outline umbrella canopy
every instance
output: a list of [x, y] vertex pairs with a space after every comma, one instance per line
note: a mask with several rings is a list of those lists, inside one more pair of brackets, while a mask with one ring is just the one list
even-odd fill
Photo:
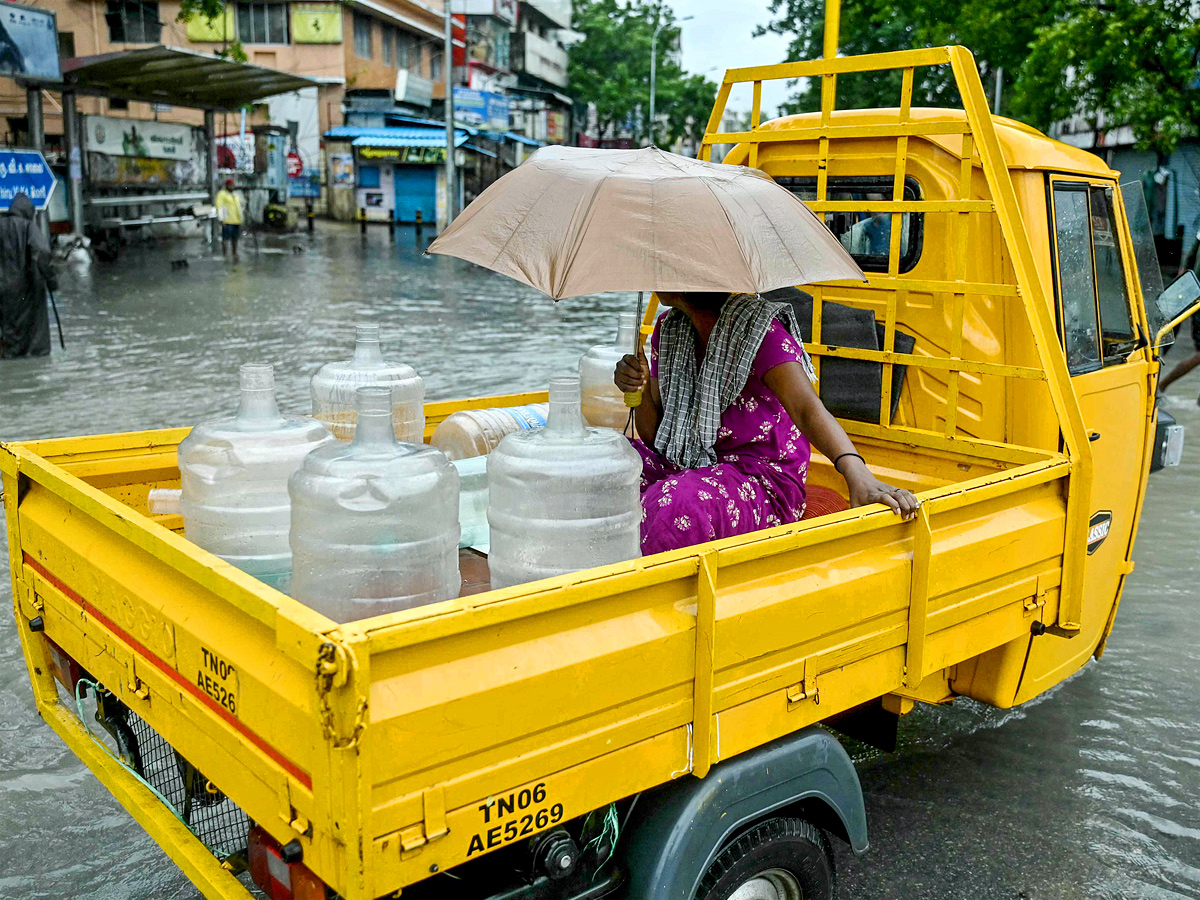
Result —
[[758, 170], [694, 160], [658, 149], [607, 150], [555, 146], [538, 149], [524, 164], [493, 183], [430, 245], [428, 252], [458, 257], [512, 277], [557, 299], [605, 291], [708, 291], [757, 292], [827, 280], [866, 280], [860, 268], [819, 218], [803, 202]]

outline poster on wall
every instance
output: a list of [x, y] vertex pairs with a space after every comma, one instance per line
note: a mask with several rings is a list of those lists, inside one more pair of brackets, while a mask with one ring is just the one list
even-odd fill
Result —
[[338, 4], [330, 3], [293, 3], [291, 7], [291, 19], [292, 39], [294, 43], [320, 44], [325, 43], [335, 44], [343, 41], [342, 12]]
[[251, 174], [255, 173], [256, 142], [254, 133], [238, 133], [215, 138], [218, 169], [224, 172], [232, 173]]
[[329, 154], [330, 176], [333, 184], [339, 186], [353, 186], [355, 181], [354, 174], [354, 163], [352, 154], [336, 154]]
[[194, 147], [193, 129], [188, 125], [141, 120], [123, 119], [101, 116], [86, 116], [85, 121], [85, 147], [88, 152], [114, 156], [125, 156], [170, 159], [192, 159]]
[[25, 81], [62, 82], [60, 67], [55, 13], [25, 5], [19, 5], [0, 1], [0, 75], [18, 78]]
[[168, 186], [201, 185], [205, 180], [203, 170], [192, 160], [177, 160], [116, 156], [94, 153], [89, 158], [89, 175], [91, 183], [110, 185]]
[[236, 36], [233, 6], [227, 6], [221, 14], [211, 18], [198, 13], [192, 15], [187, 21], [187, 34], [188, 40], [194, 42], [221, 43], [234, 40]]

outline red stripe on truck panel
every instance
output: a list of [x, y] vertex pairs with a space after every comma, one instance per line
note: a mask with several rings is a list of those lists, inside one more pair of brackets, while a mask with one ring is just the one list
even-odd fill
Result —
[[121, 628], [82, 596], [32, 558], [27, 551], [23, 551], [23, 561], [35, 571], [149, 662], [247, 739], [307, 789], [312, 790], [312, 777], [292, 762], [175, 669]]

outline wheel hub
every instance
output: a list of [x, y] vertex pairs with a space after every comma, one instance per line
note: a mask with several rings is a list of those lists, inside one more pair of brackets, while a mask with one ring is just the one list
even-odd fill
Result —
[[789, 871], [778, 868], [771, 868], [752, 876], [739, 886], [728, 900], [803, 900], [803, 893], [796, 877]]

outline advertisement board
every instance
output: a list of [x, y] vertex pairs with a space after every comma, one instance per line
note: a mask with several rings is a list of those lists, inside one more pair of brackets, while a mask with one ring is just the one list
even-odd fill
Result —
[[333, 3], [294, 3], [291, 7], [291, 19], [292, 39], [294, 43], [320, 44], [324, 43], [335, 44], [343, 41], [342, 14], [340, 6]]
[[417, 165], [444, 164], [446, 152], [444, 147], [362, 147], [358, 149], [360, 159], [369, 162], [390, 162], [398, 164], [412, 164]]
[[85, 117], [85, 148], [89, 152], [107, 155], [171, 159], [191, 159], [194, 154], [194, 140], [191, 126], [180, 124], [89, 115]]
[[24, 81], [49, 82], [62, 82], [55, 13], [25, 5], [18, 5], [0, 0], [0, 76], [8, 76]]
[[427, 107], [432, 106], [434, 81], [404, 69], [400, 69], [397, 73], [394, 97], [397, 102]]
[[198, 13], [192, 15], [187, 21], [187, 36], [189, 41], [207, 43], [221, 43], [234, 40], [236, 36], [233, 6], [227, 6], [221, 15], [210, 18]]
[[510, 126], [510, 110], [509, 99], [506, 95], [455, 87], [454, 92], [454, 116], [455, 120], [471, 126], [493, 131], [507, 131]]
[[321, 195], [319, 172], [313, 169], [305, 169], [301, 173], [289, 177], [289, 197], [305, 199], [319, 199]]

